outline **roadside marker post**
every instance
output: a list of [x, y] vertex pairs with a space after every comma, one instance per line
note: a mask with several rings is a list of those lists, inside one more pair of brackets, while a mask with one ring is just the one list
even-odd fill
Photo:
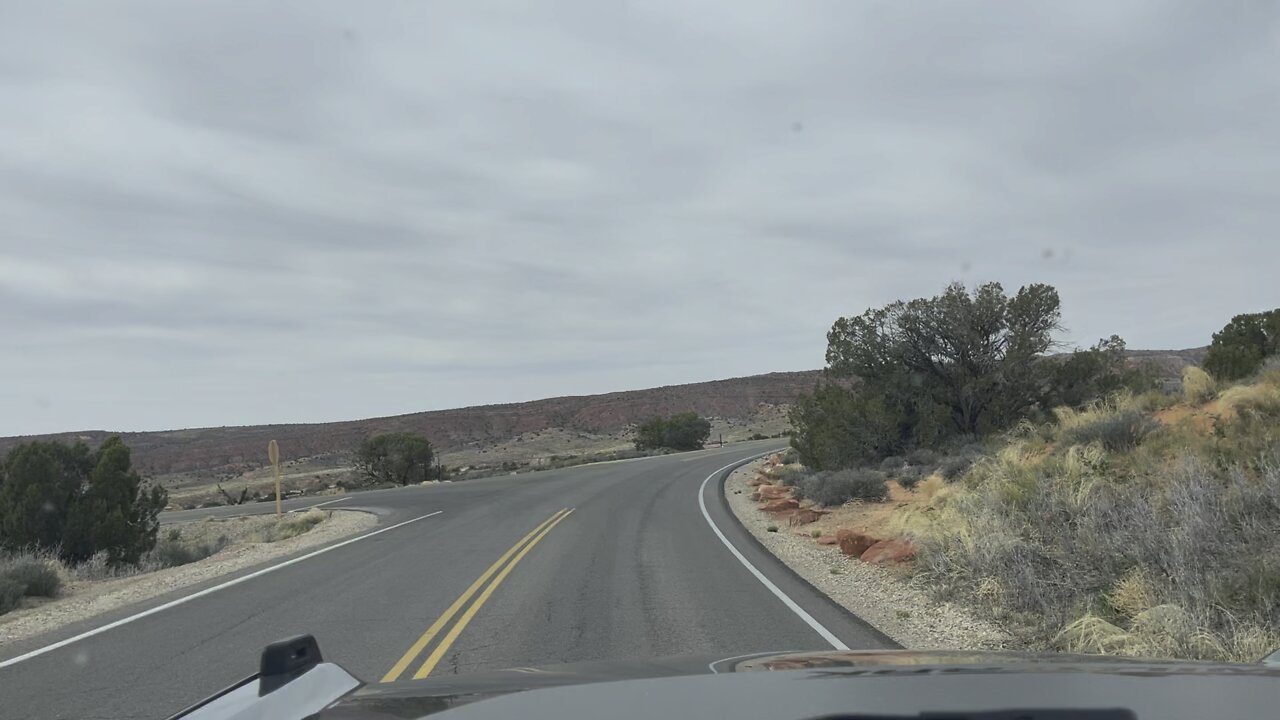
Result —
[[275, 482], [276, 500], [276, 508], [277, 518], [282, 517], [282, 505], [281, 478], [279, 466], [279, 449], [277, 440], [273, 439], [269, 441], [268, 450], [269, 461], [272, 465]]

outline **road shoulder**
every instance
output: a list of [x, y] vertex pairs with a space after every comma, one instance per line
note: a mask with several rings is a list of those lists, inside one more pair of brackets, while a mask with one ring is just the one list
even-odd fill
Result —
[[327, 520], [301, 535], [276, 542], [253, 542], [233, 545], [207, 558], [187, 564], [129, 577], [72, 583], [70, 591], [56, 599], [0, 616], [0, 648], [137, 603], [221, 577], [310, 548], [320, 546], [370, 529], [377, 525], [377, 516], [357, 511], [333, 511]]
[[722, 487], [733, 518], [776, 558], [824, 595], [905, 647], [912, 649], [1010, 649], [1016, 646], [1012, 638], [1000, 628], [973, 616], [963, 608], [932, 599], [924, 586], [911, 579], [897, 576], [891, 571], [842, 554], [834, 546], [818, 546], [800, 529], [789, 527], [785, 519], [779, 520], [760, 510], [749, 497], [753, 489], [747, 484], [766, 462], [761, 458], [731, 472]]

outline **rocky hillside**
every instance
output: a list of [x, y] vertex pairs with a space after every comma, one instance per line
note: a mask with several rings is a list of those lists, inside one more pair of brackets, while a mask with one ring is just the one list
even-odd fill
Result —
[[[692, 410], [706, 416], [731, 419], [751, 417], [761, 405], [775, 406], [789, 404], [798, 394], [811, 389], [821, 371], [775, 373], [717, 381], [586, 396], [562, 397], [514, 404], [473, 407], [331, 423], [206, 428], [155, 432], [120, 433], [133, 450], [135, 463], [147, 476], [203, 470], [236, 469], [261, 465], [269, 439], [277, 439], [288, 458], [347, 454], [368, 435], [390, 431], [411, 431], [425, 434], [443, 452], [479, 445], [496, 444], [526, 434], [557, 428], [595, 434], [614, 433], [653, 415]], [[83, 440], [94, 446], [112, 433], [105, 431], [85, 431], [42, 436], [37, 439]], [[0, 438], [0, 453], [20, 441], [35, 438]]]

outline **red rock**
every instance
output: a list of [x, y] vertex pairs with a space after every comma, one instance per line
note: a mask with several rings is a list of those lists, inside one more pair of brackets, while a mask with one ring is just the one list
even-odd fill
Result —
[[761, 485], [758, 489], [760, 496], [765, 499], [775, 499], [789, 497], [791, 496], [791, 489], [785, 486], [779, 485]]
[[755, 476], [750, 480], [746, 483], [750, 486], [759, 486], [763, 485], [768, 484], [768, 479], [761, 476]]
[[838, 538], [834, 535], [827, 534], [819, 537], [816, 542], [820, 545], [834, 545], [838, 543]]
[[848, 556], [856, 557], [860, 556], [870, 548], [877, 544], [878, 539], [864, 534], [841, 528], [837, 533], [837, 543], [840, 547], [842, 553]]
[[769, 512], [777, 512], [788, 511], [798, 509], [799, 505], [799, 501], [793, 498], [782, 498], [769, 501], [760, 506], [759, 509]]
[[910, 542], [904, 539], [894, 539], [878, 541], [859, 556], [862, 561], [872, 564], [881, 565], [909, 560], [915, 557], [915, 549]]
[[807, 524], [814, 522], [821, 518], [826, 513], [822, 511], [811, 508], [798, 510], [791, 518], [789, 523], [793, 526]]

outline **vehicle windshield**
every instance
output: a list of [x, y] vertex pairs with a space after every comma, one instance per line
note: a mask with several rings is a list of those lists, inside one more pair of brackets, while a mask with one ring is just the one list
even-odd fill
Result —
[[566, 663], [565, 678], [612, 679], [873, 663], [818, 652], [947, 651], [952, 655], [886, 655], [895, 663], [1019, 662], [1042, 653], [1253, 664], [1280, 646], [1280, 20], [1271, 4], [821, 2], [769, 0], [346, 3], [327, 0], [70, 3], [6, 3], [0, 34], [0, 584], [0, 717], [167, 717], [260, 671], [267, 644], [305, 634], [370, 697], [457, 682], [502, 692]]

